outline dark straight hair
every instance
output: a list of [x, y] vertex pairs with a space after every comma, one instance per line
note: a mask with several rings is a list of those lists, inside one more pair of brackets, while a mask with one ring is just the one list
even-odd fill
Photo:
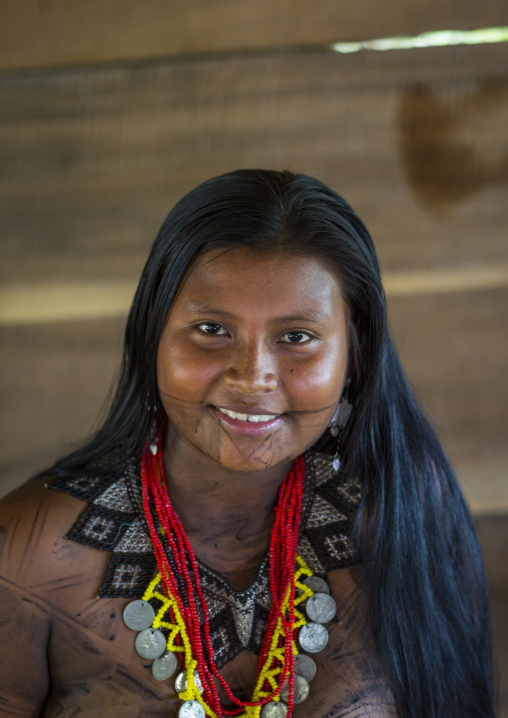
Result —
[[[439, 443], [414, 398], [389, 335], [384, 294], [375, 249], [366, 227], [348, 204], [322, 182], [305, 175], [262, 170], [239, 170], [208, 180], [181, 198], [163, 223], [143, 272], [127, 322], [122, 369], [112, 404], [104, 424], [87, 445], [57, 463], [49, 472], [59, 475], [86, 471], [86, 467], [111, 451], [120, 449], [125, 457], [138, 459], [153, 428], [154, 414], [161, 410], [156, 373], [156, 359], [160, 337], [175, 294], [194, 259], [208, 250], [243, 248], [256, 253], [290, 252], [319, 258], [335, 269], [350, 310], [350, 397], [355, 409], [342, 443], [342, 475], [361, 477], [364, 485], [363, 498], [356, 522], [356, 534], [362, 551], [362, 579], [368, 602], [367, 621], [392, 689], [400, 718], [485, 718], [493, 716], [491, 646], [483, 564], [473, 523], [456, 480]], [[334, 451], [327, 431], [318, 443], [321, 450]]]

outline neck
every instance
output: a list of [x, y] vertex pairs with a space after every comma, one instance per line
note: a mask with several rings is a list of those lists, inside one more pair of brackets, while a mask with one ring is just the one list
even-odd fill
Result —
[[168, 494], [196, 555], [202, 561], [227, 577], [235, 589], [243, 588], [252, 581], [260, 560], [269, 547], [271, 532], [275, 515], [274, 509], [280, 487], [291, 467], [292, 462], [256, 472], [242, 472], [228, 469], [202, 454], [179, 438], [169, 427], [164, 452], [164, 461]]

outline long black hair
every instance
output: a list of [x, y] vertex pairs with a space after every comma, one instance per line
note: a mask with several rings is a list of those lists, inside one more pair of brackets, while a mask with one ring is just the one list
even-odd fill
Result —
[[[363, 559], [362, 577], [368, 602], [368, 622], [392, 689], [400, 718], [485, 718], [493, 716], [491, 647], [483, 565], [472, 519], [442, 448], [416, 402], [400, 364], [387, 327], [386, 306], [375, 249], [366, 227], [347, 203], [323, 183], [306, 175], [260, 170], [240, 170], [211, 179], [182, 197], [164, 221], [143, 272], [127, 322], [122, 369], [109, 413], [101, 429], [88, 444], [56, 464], [50, 473], [76, 473], [111, 451], [121, 449], [126, 457], [139, 458], [160, 407], [156, 373], [157, 348], [169, 309], [186, 271], [197, 256], [213, 248], [246, 248], [253, 252], [287, 251], [320, 258], [335, 268], [350, 310], [350, 330], [349, 397], [355, 408], [342, 444], [343, 473], [363, 478], [364, 492], [356, 526]], [[321, 450], [332, 450], [326, 434], [320, 441]]]

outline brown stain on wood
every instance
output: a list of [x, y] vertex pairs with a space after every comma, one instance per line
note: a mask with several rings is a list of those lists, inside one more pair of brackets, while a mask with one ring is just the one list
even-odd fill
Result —
[[[429, 84], [417, 83], [401, 93], [397, 114], [400, 136], [400, 154], [409, 183], [415, 197], [429, 211], [439, 216], [445, 216], [457, 206], [491, 185], [508, 182], [508, 151], [505, 138], [493, 137], [491, 130], [493, 114], [503, 108], [508, 109], [508, 83], [499, 79], [487, 79], [480, 82], [475, 89], [458, 89], [441, 97]], [[492, 140], [497, 141], [498, 152], [492, 152]]]
[[[459, 201], [460, 212], [431, 212], [413, 192], [398, 153], [401, 129], [396, 111], [404, 92], [419, 85], [441, 101], [474, 93], [484, 77], [492, 77], [490, 95], [496, 97], [507, 78], [508, 45], [340, 55], [330, 52], [189, 60], [8, 77], [0, 81], [0, 188], [2, 195], [0, 280], [12, 284], [87, 281], [135, 281], [160, 222], [177, 197], [206, 178], [239, 166], [269, 166], [313, 173], [344, 194], [366, 221], [373, 235], [385, 274], [448, 272], [507, 265], [506, 231], [508, 206], [498, 198], [500, 184], [490, 183]], [[500, 468], [507, 457], [500, 432], [506, 425], [505, 370], [491, 361], [487, 382], [479, 370], [487, 346], [497, 346], [497, 357], [506, 357], [508, 350], [498, 330], [508, 303], [507, 292], [485, 287], [469, 293], [466, 286], [463, 294], [400, 296], [391, 301], [396, 339], [411, 338], [403, 351], [411, 378], [435, 412], [441, 434], [451, 444], [458, 467], [469, 466], [486, 480], [492, 455]], [[79, 442], [92, 427], [120, 358], [121, 319], [3, 327], [4, 350], [0, 368], [4, 413], [1, 455], [2, 481], [18, 482]], [[491, 144], [482, 139], [482, 160], [507, 152], [506, 103], [494, 100], [486, 116]], [[471, 393], [478, 397], [477, 422], [467, 421]], [[482, 339], [464, 354], [463, 342], [481, 327]], [[450, 325], [442, 329], [434, 317], [447, 316], [455, 330], [452, 345]], [[467, 128], [484, 121], [482, 113], [469, 112]], [[423, 114], [416, 118], [431, 133], [433, 115]], [[472, 328], [470, 315], [476, 305], [483, 319]]]
[[[453, 95], [480, 76], [490, 76], [507, 81], [508, 49], [508, 44], [341, 56], [329, 52], [261, 58], [173, 63], [28, 76], [0, 81], [0, 192], [2, 196], [0, 281], [72, 280], [78, 264], [81, 279], [136, 278], [163, 216], [182, 194], [206, 178], [240, 166], [263, 166], [307, 172], [319, 176], [344, 195], [365, 219], [374, 236], [385, 271], [421, 270], [430, 267], [454, 266], [455, 262], [491, 264], [506, 261], [506, 208], [490, 184], [482, 194], [480, 205], [465, 201], [459, 219], [446, 225], [407, 195], [409, 185], [398, 152], [401, 130], [393, 115], [408, 80]], [[492, 139], [500, 155], [508, 149], [507, 133], [499, 121]], [[508, 119], [504, 104], [491, 115]], [[477, 242], [480, 231], [489, 241]]]
[[[506, 206], [499, 202], [496, 190], [506, 182], [507, 124], [494, 121], [506, 108], [506, 54], [502, 47], [461, 49], [455, 62], [449, 49], [340, 57], [296, 53], [251, 62], [240, 60], [242, 52], [407, 34], [448, 27], [473, 28], [508, 24], [508, 4], [503, 0], [436, 0], [421, 2], [364, 0], [348, 5], [337, 0], [316, 0], [311, 7], [298, 0], [224, 0], [168, 3], [164, 0], [89, 0], [84, 4], [61, 0], [4, 0], [0, 5], [0, 71], [119, 61], [130, 63], [116, 73], [91, 76], [40, 73], [16, 83], [5, 74], [0, 89], [0, 180], [6, 204], [2, 229], [4, 280], [71, 278], [76, 270], [88, 277], [135, 277], [141, 268], [150, 239], [171, 203], [184, 191], [206, 177], [242, 164], [285, 166], [319, 175], [344, 194], [367, 220], [377, 242], [384, 269], [421, 268], [464, 262], [470, 265], [506, 260]], [[410, 375], [433, 414], [459, 469], [467, 465], [478, 482], [485, 481], [487, 462], [494, 456], [505, 482], [507, 418], [505, 321], [508, 296], [504, 289], [459, 295], [392, 298], [391, 319]], [[4, 328], [0, 371], [4, 420], [0, 464], [0, 495], [86, 435], [120, 358], [121, 321], [104, 321]], [[502, 677], [508, 675], [506, 550], [508, 546], [507, 519], [478, 521], [494, 599], [494, 633]], [[156, 56], [180, 57], [173, 71], [157, 68], [137, 73], [133, 61]], [[190, 65], [181, 55], [232, 52], [226, 63]], [[500, 685], [501, 715], [508, 715], [507, 680]], [[391, 136], [395, 131], [405, 175], [401, 179]]]

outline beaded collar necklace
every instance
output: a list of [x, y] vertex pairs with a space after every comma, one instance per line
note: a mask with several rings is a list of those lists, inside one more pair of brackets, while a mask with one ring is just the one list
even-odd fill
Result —
[[[143, 598], [128, 604], [124, 612], [124, 620], [129, 627], [139, 631], [135, 647], [144, 658], [154, 658], [153, 673], [156, 678], [165, 679], [174, 672], [179, 655], [183, 670], [176, 681], [176, 688], [182, 703], [178, 715], [193, 718], [232, 716], [291, 716], [293, 702], [302, 702], [309, 693], [308, 682], [316, 671], [311, 657], [296, 653], [297, 628], [301, 628], [300, 644], [310, 652], [317, 652], [326, 646], [328, 635], [323, 625], [335, 616], [336, 608], [333, 598], [327, 592], [314, 592], [308, 582], [312, 574], [301, 557], [297, 556], [304, 476], [304, 457], [298, 457], [280, 489], [276, 509], [276, 517], [271, 536], [269, 570], [271, 605], [259, 660], [256, 687], [251, 701], [242, 701], [235, 696], [216, 666], [210, 636], [208, 609], [202, 589], [195, 555], [181, 523], [170, 502], [164, 474], [161, 433], [157, 441], [146, 448], [141, 463], [144, 513], [154, 548], [158, 572]], [[219, 681], [230, 701], [238, 707], [233, 710], [222, 709], [214, 679]], [[156, 615], [147, 599], [155, 597], [162, 600], [162, 607]], [[296, 606], [306, 600], [308, 620]], [[298, 658], [299, 673], [295, 674], [295, 653]]]
[[[46, 486], [51, 489], [68, 493], [86, 504], [80, 517], [67, 533], [66, 538], [110, 553], [103, 581], [96, 589], [99, 598], [144, 599], [153, 617], [130, 627], [138, 631], [160, 629], [166, 647], [161, 654], [143, 656], [154, 659], [152, 666], [154, 676], [162, 680], [172, 676], [178, 663], [171, 645], [166, 597], [157, 570], [154, 549], [143, 510], [140, 461], [126, 459], [124, 451], [116, 450], [85, 466], [80, 471], [52, 479]], [[351, 517], [356, 513], [361, 497], [361, 482], [335, 473], [332, 468], [332, 456], [309, 450], [304, 456], [305, 476], [295, 579], [295, 629], [299, 628], [298, 641], [301, 649], [303, 628], [308, 618], [303, 608], [311, 593], [328, 593], [327, 572], [360, 563], [360, 556], [351, 537]], [[219, 670], [244, 650], [260, 656], [271, 604], [267, 555], [261, 562], [256, 578], [246, 590], [235, 591], [226, 579], [198, 560], [200, 583], [207, 602], [215, 663]], [[316, 671], [311, 649], [305, 647], [294, 659], [294, 703], [304, 699], [306, 687], [300, 677], [310, 681]], [[266, 718], [283, 718], [287, 712], [287, 685], [281, 692], [282, 701], [269, 701], [264, 707], [246, 708], [244, 714]], [[185, 691], [186, 675], [184, 671], [176, 680], [177, 693]], [[181, 713], [196, 718], [203, 713]], [[136, 646], [141, 654], [139, 634]], [[270, 685], [272, 693], [276, 687], [275, 683]], [[208, 707], [205, 715], [213, 715]]]

